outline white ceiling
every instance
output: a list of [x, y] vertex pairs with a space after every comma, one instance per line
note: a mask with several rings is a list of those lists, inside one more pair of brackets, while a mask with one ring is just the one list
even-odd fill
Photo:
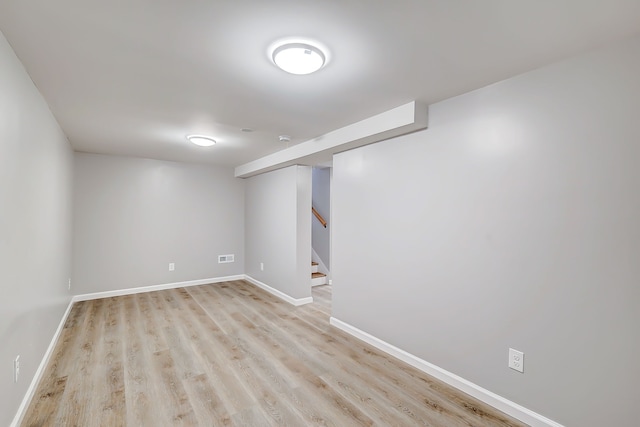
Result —
[[[81, 151], [236, 166], [286, 147], [276, 138], [282, 134], [290, 135], [296, 144], [416, 99], [428, 104], [472, 90], [554, 61], [640, 32], [640, 1], [636, 0], [412, 0], [102, 0], [0, 0], [0, 28], [42, 93], [75, 149]], [[330, 49], [331, 61], [319, 73], [306, 76], [289, 75], [273, 66], [266, 52], [271, 42], [290, 35], [319, 40]], [[210, 134], [220, 141], [211, 148], [193, 147], [185, 139], [186, 134]], [[248, 127], [256, 130], [247, 134], [239, 129]]]

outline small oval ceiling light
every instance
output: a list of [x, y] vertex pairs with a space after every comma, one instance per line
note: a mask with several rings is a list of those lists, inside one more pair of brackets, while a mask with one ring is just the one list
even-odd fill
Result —
[[190, 135], [186, 137], [189, 141], [196, 145], [206, 147], [216, 144], [216, 141], [212, 138], [207, 136], [201, 135]]
[[287, 43], [277, 47], [273, 52], [272, 57], [273, 63], [283, 70], [292, 74], [301, 75], [310, 74], [319, 70], [325, 65], [326, 57], [323, 51], [317, 47], [306, 43]]

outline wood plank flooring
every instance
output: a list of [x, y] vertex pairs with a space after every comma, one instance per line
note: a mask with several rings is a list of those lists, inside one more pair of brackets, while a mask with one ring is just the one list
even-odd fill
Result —
[[313, 288], [314, 303], [296, 308], [241, 280], [222, 283], [81, 302], [74, 305], [53, 355], [24, 418], [22, 426], [341, 426], [520, 426], [524, 425], [329, 325], [331, 289], [328, 285]]

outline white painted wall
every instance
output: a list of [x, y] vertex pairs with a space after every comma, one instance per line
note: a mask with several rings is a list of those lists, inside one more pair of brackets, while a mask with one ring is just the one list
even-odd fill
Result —
[[[608, 48], [549, 66], [431, 106], [429, 129], [334, 156], [333, 316], [498, 394], [565, 425], [587, 427], [637, 425], [640, 340], [640, 124], [640, 37]], [[507, 354], [509, 346], [525, 352], [525, 374], [507, 368]]]
[[330, 213], [330, 182], [331, 168], [313, 168], [312, 175], [312, 203], [315, 208], [327, 222], [326, 228], [314, 217], [312, 217], [312, 246], [316, 253], [320, 258], [326, 267], [330, 270], [330, 234], [331, 230]]
[[[75, 294], [82, 294], [242, 274], [244, 263], [244, 235], [243, 231], [244, 203], [243, 180], [234, 178], [232, 169], [201, 165], [103, 155], [75, 153], [74, 250], [73, 277]], [[217, 257], [224, 254], [235, 254], [235, 263], [218, 264]], [[175, 263], [175, 271], [168, 271], [168, 263]]]
[[[295, 299], [311, 297], [311, 166], [291, 166], [286, 168], [261, 174], [247, 179], [245, 190], [245, 244], [246, 256], [245, 271], [247, 275]], [[260, 270], [260, 263], [264, 263], [264, 271]]]
[[[0, 34], [0, 296], [0, 425], [6, 426], [10, 424], [70, 301], [70, 295], [67, 289], [71, 260], [72, 182], [72, 151], [66, 138], [42, 97], [2, 34]], [[13, 382], [13, 359], [20, 354], [21, 368], [18, 384]]]

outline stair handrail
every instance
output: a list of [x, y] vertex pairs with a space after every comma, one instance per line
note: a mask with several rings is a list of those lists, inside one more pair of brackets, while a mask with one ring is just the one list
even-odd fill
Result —
[[327, 223], [326, 221], [318, 211], [312, 206], [312, 212], [314, 215], [323, 226], [325, 228], [327, 227]]

